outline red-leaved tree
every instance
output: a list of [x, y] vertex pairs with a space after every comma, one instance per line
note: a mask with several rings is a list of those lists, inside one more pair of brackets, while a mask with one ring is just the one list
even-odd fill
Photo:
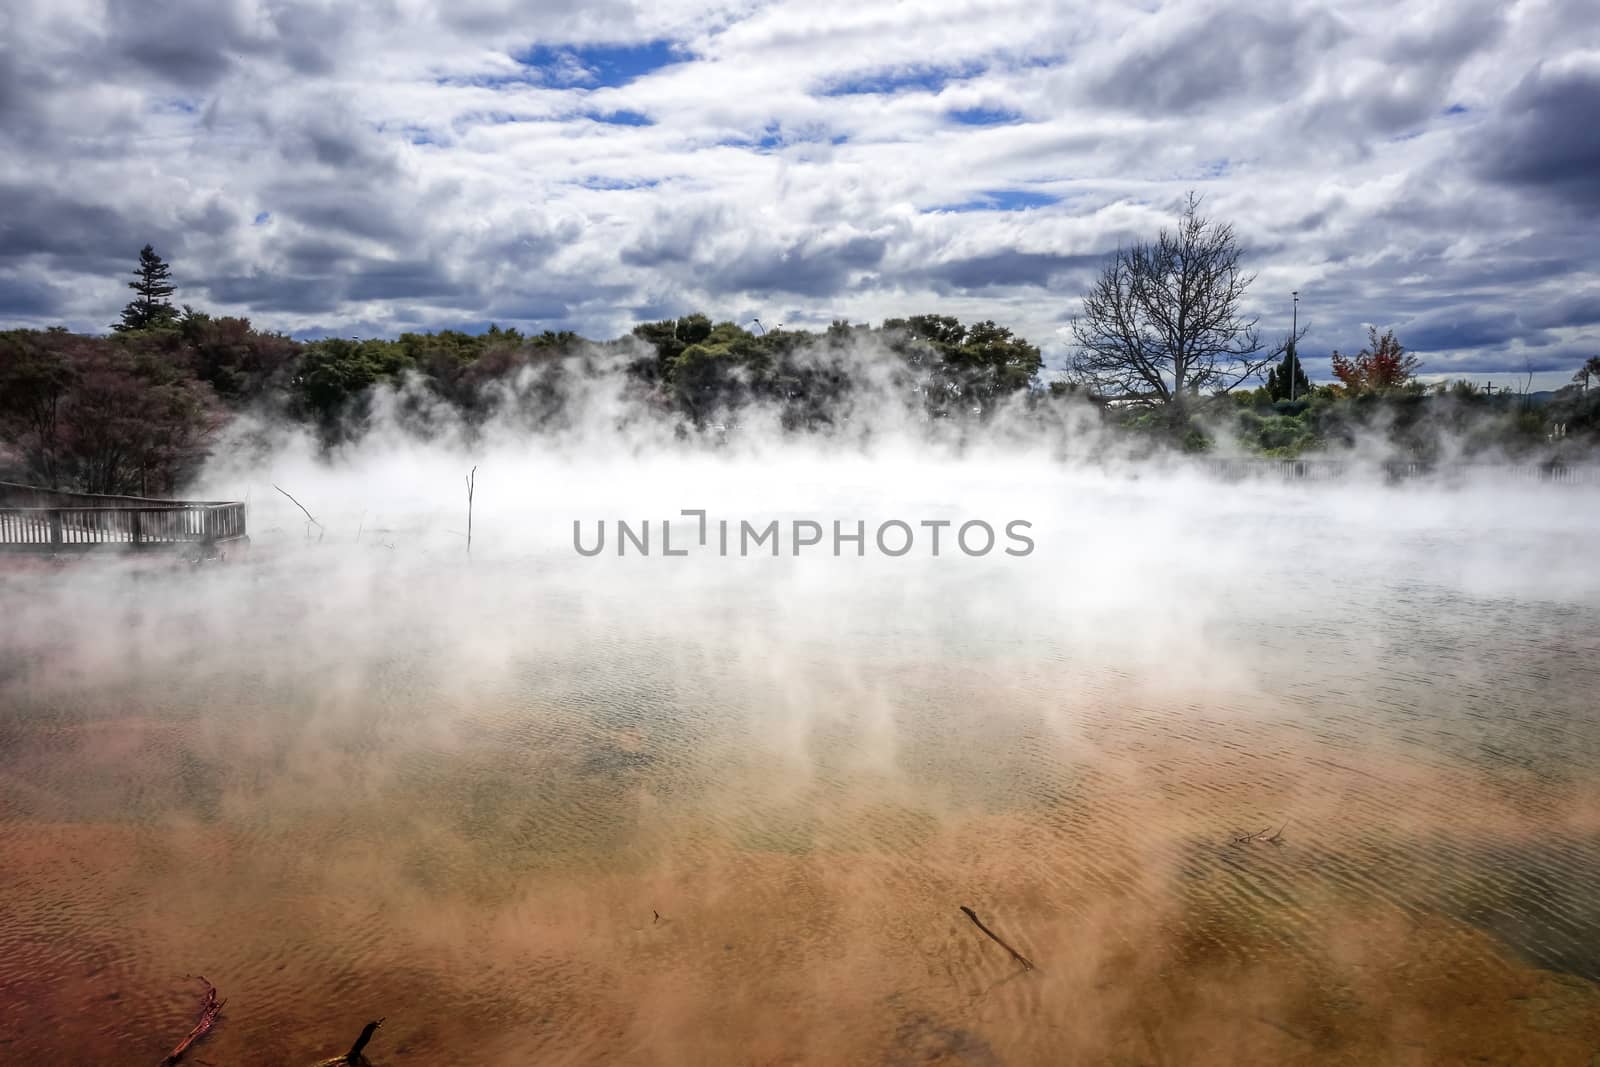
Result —
[[1333, 374], [1350, 394], [1391, 391], [1411, 383], [1421, 365], [1417, 357], [1406, 352], [1391, 330], [1380, 336], [1375, 327], [1369, 326], [1369, 343], [1354, 356], [1345, 356], [1335, 350], [1331, 356]]

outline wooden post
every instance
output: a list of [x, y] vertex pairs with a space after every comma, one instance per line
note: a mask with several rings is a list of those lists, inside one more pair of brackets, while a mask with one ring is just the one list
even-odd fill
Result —
[[131, 537], [131, 543], [136, 547], [142, 545], [142, 525], [141, 520], [142, 512], [137, 509], [130, 511], [129, 522]]
[[50, 530], [50, 542], [53, 547], [60, 547], [63, 543], [63, 528], [61, 514], [58, 509], [51, 509], [48, 513], [48, 518]]

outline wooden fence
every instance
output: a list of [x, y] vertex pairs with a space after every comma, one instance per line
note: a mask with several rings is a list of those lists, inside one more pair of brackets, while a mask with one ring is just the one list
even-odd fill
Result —
[[1201, 468], [1211, 476], [1229, 480], [1252, 478], [1316, 481], [1379, 479], [1384, 481], [1435, 480], [1444, 482], [1487, 481], [1537, 481], [1600, 486], [1600, 466], [1585, 464], [1540, 463], [1536, 464], [1429, 464], [1414, 462], [1394, 462], [1363, 464], [1339, 460], [1282, 460], [1255, 458], [1212, 459], [1199, 460]]
[[218, 546], [233, 542], [248, 543], [245, 505], [237, 502], [211, 503], [162, 502], [137, 505], [26, 507], [0, 508], [0, 551], [59, 553], [114, 548], [138, 550], [195, 548], [207, 556], [217, 553]]

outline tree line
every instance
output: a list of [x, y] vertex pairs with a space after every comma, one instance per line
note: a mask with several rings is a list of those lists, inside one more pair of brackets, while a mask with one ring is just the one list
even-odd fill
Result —
[[1077, 406], [1134, 447], [1203, 450], [1229, 443], [1258, 454], [1281, 456], [1345, 447], [1380, 432], [1397, 456], [1427, 460], [1449, 447], [1527, 454], [1575, 453], [1600, 441], [1600, 358], [1593, 359], [1545, 406], [1459, 382], [1429, 391], [1418, 382], [1419, 362], [1392, 333], [1373, 332], [1359, 353], [1331, 355], [1334, 382], [1313, 385], [1299, 361], [1304, 329], [1271, 343], [1243, 308], [1252, 279], [1231, 226], [1206, 219], [1191, 196], [1174, 228], [1111, 256], [1070, 323], [1074, 347], [1066, 376], [1045, 382], [1040, 348], [1003, 325], [931, 313], [866, 325], [837, 321], [822, 330], [767, 328], [693, 314], [638, 325], [621, 337], [596, 342], [566, 331], [529, 334], [492, 325], [481, 334], [444, 330], [392, 338], [299, 340], [171, 302], [177, 291], [169, 265], [147, 244], [128, 284], [135, 294], [108, 336], [74, 334], [62, 329], [0, 331], [0, 477], [83, 491], [161, 495], [179, 490], [228, 421], [244, 412], [306, 425], [330, 448], [362, 436], [381, 396], [394, 400], [393, 412], [424, 434], [442, 413], [469, 431], [499, 419], [539, 433], [571, 426], [579, 393], [603, 384], [631, 417], [662, 419], [682, 436], [721, 439], [757, 416], [790, 433], [869, 432], [888, 416], [963, 433], [1007, 412], [1009, 421], [1057, 422], [1066, 406]]

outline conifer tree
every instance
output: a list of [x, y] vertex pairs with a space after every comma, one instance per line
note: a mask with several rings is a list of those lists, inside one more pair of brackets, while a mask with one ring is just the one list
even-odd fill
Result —
[[170, 267], [154, 250], [152, 245], [147, 244], [141, 249], [139, 266], [133, 271], [135, 280], [126, 284], [139, 295], [124, 308], [121, 321], [113, 325], [113, 329], [120, 332], [158, 328], [174, 325], [179, 317], [168, 299], [176, 291], [170, 280]]
[[1295, 342], [1291, 339], [1286, 346], [1283, 357], [1278, 366], [1269, 370], [1266, 382], [1266, 388], [1271, 400], [1290, 399], [1292, 394], [1294, 399], [1306, 398], [1310, 391], [1310, 384], [1298, 359]]

